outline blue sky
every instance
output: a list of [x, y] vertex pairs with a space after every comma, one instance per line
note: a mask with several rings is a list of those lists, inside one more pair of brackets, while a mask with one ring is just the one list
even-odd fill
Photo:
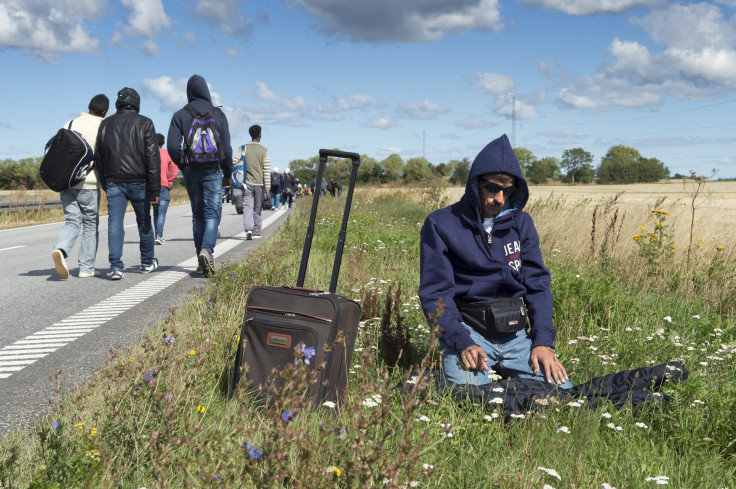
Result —
[[736, 0], [673, 2], [665, 0], [190, 0], [0, 0], [0, 59], [4, 97], [0, 117], [0, 159], [40, 156], [45, 143], [64, 121], [85, 110], [91, 96], [104, 92], [112, 101], [123, 86], [135, 88], [142, 96], [141, 113], [153, 119], [158, 132], [166, 134], [172, 113], [186, 104], [185, 85], [189, 76], [198, 73], [207, 79], [216, 102], [227, 113], [234, 145], [248, 142], [247, 127], [256, 123], [263, 126], [263, 144], [269, 148], [273, 165], [284, 167], [292, 159], [313, 157], [321, 147], [362, 153], [380, 160], [395, 152], [405, 159], [423, 155], [434, 164], [476, 155], [486, 143], [504, 133], [539, 157], [561, 157], [563, 150], [580, 147], [593, 154], [595, 166], [612, 145], [624, 144], [663, 161], [672, 172], [708, 174], [716, 167], [719, 177], [736, 177]]

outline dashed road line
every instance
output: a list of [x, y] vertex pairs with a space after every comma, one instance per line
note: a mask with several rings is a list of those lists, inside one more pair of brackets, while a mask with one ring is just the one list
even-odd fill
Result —
[[[71, 316], [0, 349], [0, 379], [8, 378], [17, 372], [76, 340], [143, 302], [189, 275], [199, 264], [196, 256], [175, 265], [176, 270], [169, 270], [155, 273], [152, 277]], [[246, 233], [244, 232], [217, 244], [217, 252], [221, 255], [242, 243]], [[284, 211], [277, 211], [263, 220], [263, 228], [269, 227]]]

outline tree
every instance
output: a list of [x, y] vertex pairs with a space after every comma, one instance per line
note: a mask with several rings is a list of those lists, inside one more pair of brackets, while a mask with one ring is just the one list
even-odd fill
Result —
[[380, 162], [382, 170], [382, 175], [381, 182], [384, 183], [390, 181], [398, 181], [404, 172], [404, 161], [398, 154], [393, 154]]
[[636, 149], [621, 145], [610, 147], [606, 155], [601, 158], [601, 163], [596, 172], [596, 180], [602, 184], [610, 184], [633, 183], [639, 181], [638, 166], [641, 155]]
[[454, 160], [453, 170], [449, 179], [449, 182], [454, 185], [465, 185], [467, 181], [470, 169], [471, 163], [469, 159], [466, 156], [462, 161], [458, 161]]
[[424, 180], [430, 180], [433, 175], [432, 169], [427, 161], [424, 157], [410, 158], [406, 163], [404, 173], [405, 182]]
[[359, 171], [357, 176], [358, 180], [364, 183], [379, 183], [382, 171], [379, 163], [373, 158], [366, 155], [361, 155], [361, 162]]
[[[574, 185], [576, 176], [580, 174], [587, 178], [590, 171], [594, 175], [594, 170], [590, 164], [593, 160], [593, 156], [589, 152], [585, 151], [581, 148], [573, 148], [573, 149], [564, 150], [560, 164], [561, 167], [567, 171], [565, 178], [566, 181], [570, 180]], [[590, 180], [592, 182], [592, 175]], [[587, 166], [588, 168], [583, 168]]]
[[535, 155], [528, 149], [522, 147], [518, 147], [513, 150], [520, 164], [522, 172], [525, 176], [528, 169], [536, 160]]
[[640, 162], [639, 179], [640, 182], [656, 182], [660, 180], [669, 178], [670, 172], [669, 168], [664, 165], [665, 164], [656, 158], [641, 158]]
[[452, 162], [446, 163], [442, 162], [434, 166], [433, 170], [436, 175], [442, 177], [446, 177], [450, 175], [452, 171]]
[[555, 157], [546, 157], [535, 161], [527, 168], [527, 171], [525, 175], [527, 179], [536, 184], [540, 184], [544, 183], [548, 180], [560, 176], [559, 161]]

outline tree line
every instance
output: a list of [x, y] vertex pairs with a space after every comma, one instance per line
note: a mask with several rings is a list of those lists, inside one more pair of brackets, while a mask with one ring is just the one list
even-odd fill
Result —
[[[597, 167], [593, 167], [593, 155], [582, 148], [565, 149], [560, 158], [552, 157], [537, 158], [531, 151], [523, 147], [514, 149], [524, 175], [531, 183], [540, 184], [553, 179], [570, 183], [586, 183], [615, 184], [653, 182], [670, 177], [670, 170], [658, 158], [645, 158], [635, 148], [619, 145], [610, 148]], [[405, 160], [396, 153], [381, 160], [365, 155], [361, 155], [361, 164], [357, 179], [359, 184], [371, 184], [404, 183], [443, 179], [454, 185], [465, 185], [472, 161], [467, 158], [434, 164], [421, 157]], [[17, 160], [7, 159], [0, 162], [0, 189], [31, 189], [46, 188], [39, 175], [40, 157]], [[318, 169], [319, 157], [315, 156], [308, 159], [293, 159], [289, 164], [292, 173], [303, 183], [310, 184]], [[331, 157], [325, 173], [325, 179], [333, 178], [344, 183], [349, 178], [351, 161]]]

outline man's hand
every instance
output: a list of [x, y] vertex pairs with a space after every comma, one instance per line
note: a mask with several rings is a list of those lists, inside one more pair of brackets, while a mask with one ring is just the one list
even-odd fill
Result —
[[268, 189], [265, 189], [265, 198], [270, 198], [270, 189], [266, 188]]
[[537, 346], [532, 349], [530, 360], [531, 359], [533, 371], [537, 376], [540, 372], [540, 367], [544, 371], [547, 382], [551, 383], [560, 384], [564, 383], [568, 380], [568, 376], [564, 367], [561, 363], [552, 349], [546, 346]]
[[464, 350], [461, 355], [461, 358], [465, 366], [470, 370], [487, 371], [488, 369], [487, 362], [488, 358], [484, 351], [477, 345], [471, 345]]
[[222, 184], [223, 187], [227, 189], [229, 189], [231, 186], [231, 180], [232, 179], [223, 177]]
[[160, 201], [160, 197], [158, 196], [154, 197], [152, 197], [151, 201], [151, 205], [158, 205]]

